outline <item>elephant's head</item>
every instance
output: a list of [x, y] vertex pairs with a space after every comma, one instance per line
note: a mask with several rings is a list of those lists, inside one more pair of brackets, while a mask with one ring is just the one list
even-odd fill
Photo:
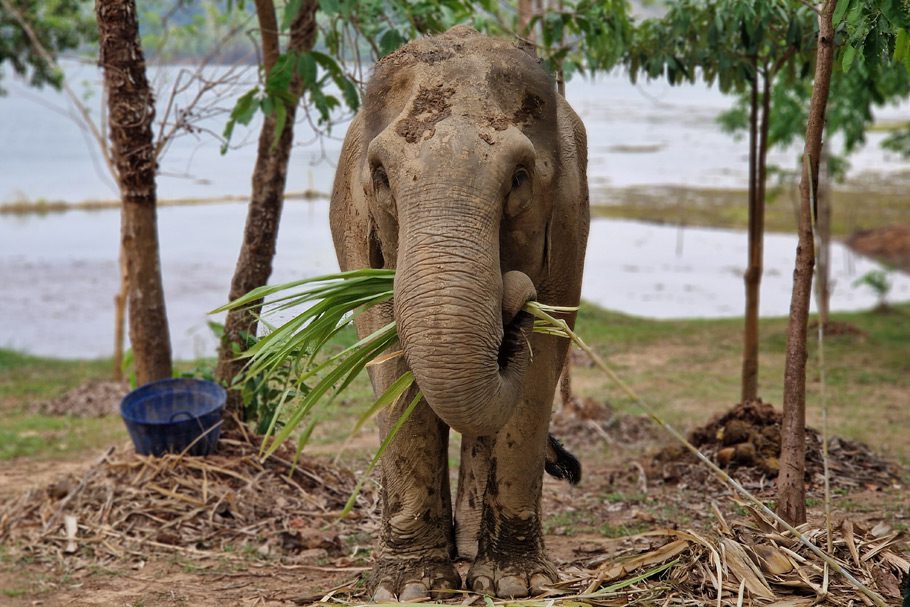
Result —
[[484, 38], [461, 26], [443, 36], [411, 43], [378, 63], [364, 101], [364, 148], [360, 177], [371, 217], [370, 262], [375, 267], [396, 267], [394, 309], [405, 357], [429, 405], [452, 429], [474, 436], [494, 434], [507, 422], [520, 398], [531, 355], [529, 343], [532, 319], [520, 309], [535, 297], [548, 262], [548, 231], [560, 166], [555, 91], [551, 78], [532, 55], [506, 41]]

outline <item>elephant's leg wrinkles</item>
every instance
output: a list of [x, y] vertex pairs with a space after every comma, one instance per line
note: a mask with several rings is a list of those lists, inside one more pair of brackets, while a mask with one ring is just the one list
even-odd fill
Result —
[[[380, 548], [369, 584], [375, 600], [412, 600], [461, 587], [461, 580], [452, 563], [454, 548], [447, 460], [448, 429], [425, 403], [421, 403], [390, 444], [382, 458], [382, 484], [383, 514]], [[394, 408], [380, 419], [382, 434], [386, 433], [415, 394], [411, 393], [401, 398]]]
[[527, 377], [526, 395], [515, 414], [495, 438], [486, 488], [476, 557], [468, 575], [467, 586], [477, 592], [493, 593], [502, 598], [527, 596], [558, 580], [555, 569], [546, 557], [542, 530], [540, 508], [542, 483], [551, 401], [546, 395], [552, 395], [561, 354], [554, 337], [534, 336], [535, 362]]
[[461, 451], [458, 486], [455, 507], [455, 524], [456, 542], [458, 557], [472, 561], [477, 555], [478, 540], [480, 532], [486, 488], [488, 483], [494, 438], [490, 437], [476, 437], [462, 436]]

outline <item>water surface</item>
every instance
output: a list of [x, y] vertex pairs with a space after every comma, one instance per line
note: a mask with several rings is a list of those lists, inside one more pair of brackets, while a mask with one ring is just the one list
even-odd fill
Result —
[[[0, 323], [0, 345], [43, 355], [63, 357], [109, 356], [113, 349], [113, 299], [118, 287], [119, 214], [116, 210], [70, 212], [42, 217], [0, 216], [0, 308], [8, 322]], [[668, 318], [740, 316], [744, 307], [742, 273], [745, 263], [745, 233], [733, 230], [678, 228], [628, 221], [596, 219], [592, 222], [582, 297], [607, 308], [645, 317]], [[224, 303], [240, 244], [246, 209], [242, 203], [161, 208], [159, 214], [163, 278], [174, 353], [181, 359], [213, 354], [215, 343], [206, 324], [206, 312]], [[328, 224], [327, 202], [288, 203], [283, 217], [272, 283], [337, 271]], [[796, 237], [769, 233], [765, 246], [765, 273], [760, 312], [766, 316], [785, 316], [788, 312]], [[851, 287], [853, 280], [878, 265], [836, 244], [832, 250], [833, 310], [857, 310], [874, 306], [875, 298], [868, 289]], [[910, 277], [894, 273], [893, 300], [910, 300]]]

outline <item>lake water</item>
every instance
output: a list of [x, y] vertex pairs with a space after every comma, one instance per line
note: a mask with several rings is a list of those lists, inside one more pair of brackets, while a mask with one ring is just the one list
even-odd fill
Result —
[[[113, 352], [113, 298], [118, 285], [119, 212], [113, 210], [40, 216], [0, 216], [0, 307], [7, 322], [0, 323], [0, 346], [60, 357], [106, 356]], [[745, 146], [719, 131], [713, 119], [731, 102], [716, 91], [699, 86], [671, 87], [660, 83], [632, 86], [621, 74], [594, 82], [569, 82], [567, 95], [588, 126], [593, 203], [610, 188], [641, 185], [674, 185], [698, 187], [740, 187], [746, 176]], [[671, 227], [602, 219], [592, 222], [583, 297], [610, 309], [653, 318], [741, 316], [746, 236], [738, 231]], [[0, 100], [0, 202], [19, 199], [80, 200], [116, 198], [117, 194], [79, 128], [58, 111], [63, 98], [52, 91], [32, 92], [6, 75], [3, 80], [11, 95]], [[207, 311], [224, 303], [240, 243], [246, 209], [241, 203], [167, 208], [159, 209], [162, 266], [175, 355], [184, 359], [213, 353], [215, 344], [205, 323]], [[256, 146], [247, 144], [220, 157], [217, 141], [204, 136], [177, 139], [164, 157], [159, 185], [160, 198], [201, 197], [247, 194]], [[283, 218], [273, 283], [333, 271], [336, 266], [328, 228], [327, 203], [290, 202]], [[302, 124], [288, 176], [289, 192], [312, 188], [328, 192], [345, 125], [335, 127], [336, 138], [316, 139]], [[761, 314], [780, 316], [788, 314], [795, 236], [770, 234], [766, 239]], [[833, 310], [855, 310], [874, 306], [874, 294], [851, 283], [877, 265], [836, 245], [833, 252]], [[907, 166], [878, 150], [879, 134], [871, 134], [869, 146], [852, 159], [854, 171], [891, 172]], [[97, 69], [69, 64], [68, 71], [81, 90], [97, 92]], [[893, 274], [892, 300], [910, 300], [910, 277]], [[910, 105], [882, 110], [884, 119], [907, 115]], [[775, 153], [774, 162], [790, 163], [796, 154], [793, 150]], [[156, 78], [173, 81], [177, 68], [163, 69]], [[223, 116], [205, 123], [220, 132]], [[255, 139], [257, 126], [237, 137]]]
[[[113, 210], [22, 217], [0, 216], [0, 306], [7, 321], [0, 324], [0, 346], [66, 358], [110, 355], [113, 341], [112, 301], [118, 285], [117, 261], [119, 214]], [[671, 227], [628, 221], [597, 219], [592, 224], [582, 297], [607, 308], [641, 316], [663, 318], [740, 316], [743, 306], [744, 235], [738, 231]], [[163, 278], [175, 355], [185, 359], [213, 353], [215, 344], [206, 325], [206, 312], [224, 303], [239, 246], [246, 208], [242, 203], [162, 208], [159, 213]], [[289, 203], [283, 218], [273, 283], [335, 271], [337, 267], [328, 228], [328, 204], [324, 201]], [[796, 237], [773, 234], [767, 236], [761, 314], [781, 316], [788, 312]], [[836, 245], [833, 252], [834, 290], [831, 307], [836, 310], [864, 309], [875, 304], [871, 291], [851, 286], [854, 279], [878, 265]], [[894, 275], [893, 300], [910, 300], [910, 277]]]

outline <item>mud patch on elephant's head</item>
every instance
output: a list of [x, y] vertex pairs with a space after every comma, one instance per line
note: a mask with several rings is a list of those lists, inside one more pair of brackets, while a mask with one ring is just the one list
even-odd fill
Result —
[[451, 104], [449, 100], [455, 91], [452, 87], [447, 87], [440, 83], [433, 87], [420, 86], [419, 90], [412, 103], [407, 116], [399, 121], [396, 126], [396, 133], [410, 143], [416, 143], [426, 136], [426, 140], [432, 138], [435, 133], [435, 125], [451, 115]]
[[502, 131], [508, 128], [510, 124], [509, 120], [506, 116], [501, 113], [495, 114], [486, 118], [488, 125], [497, 131]]
[[544, 100], [536, 95], [528, 93], [524, 97], [521, 106], [516, 111], [513, 116], [513, 122], [517, 124], [523, 124], [541, 119], [543, 115]]

